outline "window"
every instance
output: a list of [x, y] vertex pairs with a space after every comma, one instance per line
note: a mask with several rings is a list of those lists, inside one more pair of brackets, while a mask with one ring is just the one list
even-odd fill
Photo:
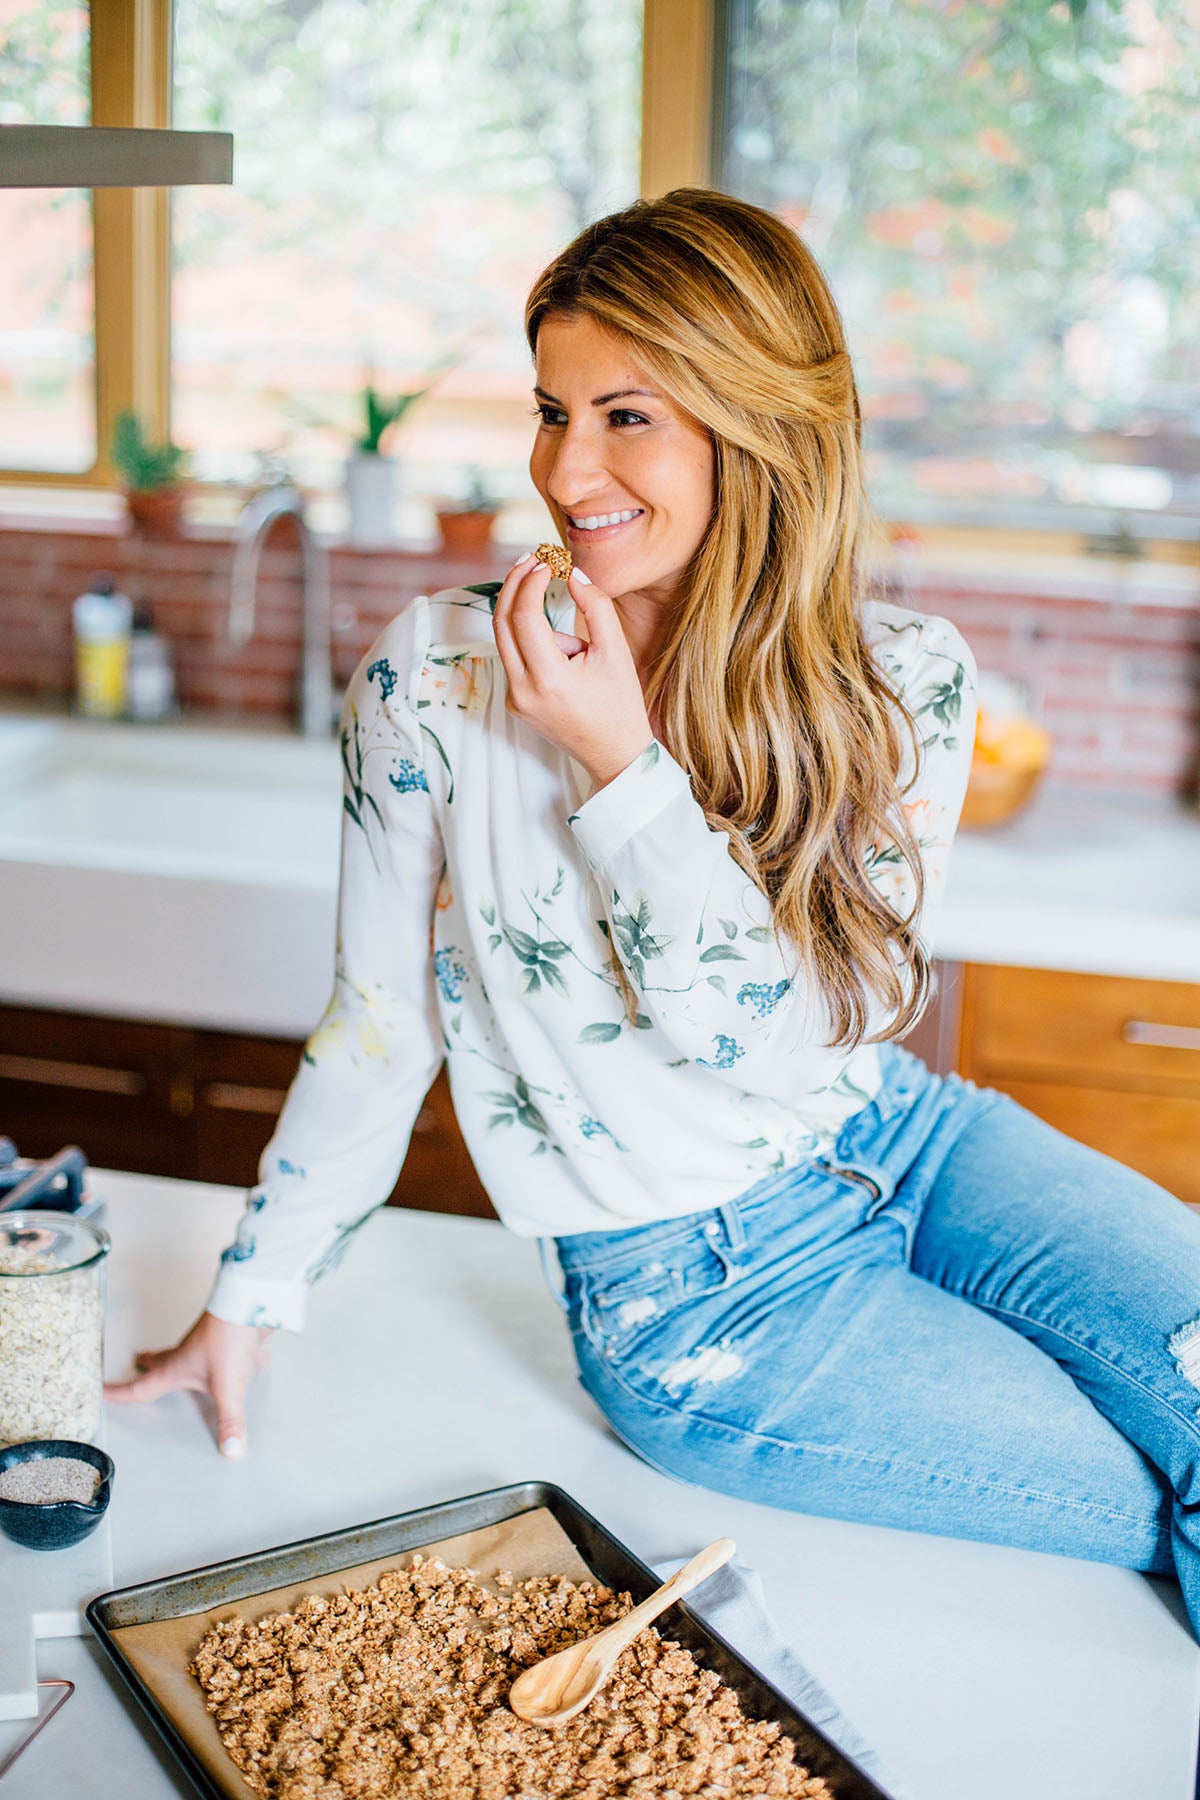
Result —
[[891, 517], [1043, 526], [1069, 519], [1129, 522], [1135, 535], [1194, 537], [1200, 487], [1200, 14], [1185, 0], [730, 0], [727, 20], [721, 185], [780, 213], [800, 230], [823, 264], [842, 310], [862, 393], [875, 504]]
[[396, 444], [411, 488], [428, 497], [460, 494], [474, 464], [503, 498], [526, 495], [531, 376], [521, 325], [524, 297], [535, 273], [576, 229], [638, 193], [642, 0], [317, 0], [285, 8], [251, 0], [177, 0], [174, 124], [181, 128], [232, 130], [235, 140], [235, 186], [178, 190], [173, 199], [173, 431], [178, 441], [195, 445], [194, 472], [208, 480], [244, 480], [254, 475], [256, 453], [280, 454], [297, 480], [332, 489], [360, 426], [359, 390], [368, 367], [384, 393], [404, 392], [437, 376], [436, 388], [413, 411]]
[[[0, 467], [50, 474], [78, 474], [91, 469], [96, 457], [96, 377], [91, 195], [83, 190], [41, 191], [0, 190], [0, 429]], [[90, 113], [88, 8], [55, 0], [0, 0], [0, 124], [87, 125]]]

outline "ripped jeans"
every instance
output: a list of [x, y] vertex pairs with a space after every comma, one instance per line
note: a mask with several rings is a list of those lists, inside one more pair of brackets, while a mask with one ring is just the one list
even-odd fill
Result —
[[1200, 1219], [1148, 1179], [1062, 1135], [1004, 1096], [931, 1073], [905, 1050], [886, 1048], [881, 1093], [844, 1126], [834, 1157], [774, 1174], [722, 1207], [633, 1229], [557, 1239], [567, 1311], [583, 1385], [625, 1442], [661, 1472], [730, 1494], [808, 1513], [1019, 1546], [1178, 1576], [1194, 1630], [1200, 1629]]

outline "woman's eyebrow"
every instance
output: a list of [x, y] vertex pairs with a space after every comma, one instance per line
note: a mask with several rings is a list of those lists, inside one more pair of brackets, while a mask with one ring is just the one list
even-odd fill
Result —
[[[662, 397], [653, 390], [633, 388], [632, 389], [620, 390], [597, 397], [592, 402], [593, 406], [603, 406], [621, 398], [636, 396], [655, 398]], [[536, 398], [560, 408], [562, 403], [539, 387], [535, 387], [534, 392]]]

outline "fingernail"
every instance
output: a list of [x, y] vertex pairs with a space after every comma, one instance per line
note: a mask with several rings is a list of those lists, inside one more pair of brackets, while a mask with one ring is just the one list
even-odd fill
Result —
[[528, 562], [534, 559], [534, 553], [531, 551], [527, 551], [520, 557], [516, 561], [513, 566], [514, 568], [519, 567]]
[[590, 579], [582, 569], [576, 565], [574, 571], [582, 585], [592, 585]]
[[237, 1459], [243, 1457], [245, 1452], [245, 1443], [240, 1437], [232, 1436], [221, 1441], [219, 1448], [221, 1454], [228, 1458]]

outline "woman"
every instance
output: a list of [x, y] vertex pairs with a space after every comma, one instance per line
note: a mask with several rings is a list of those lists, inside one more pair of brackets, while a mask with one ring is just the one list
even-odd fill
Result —
[[864, 596], [859, 410], [839, 317], [816, 264], [773, 216], [714, 192], [683, 189], [592, 225], [544, 272], [527, 304], [539, 419], [530, 470], [577, 562], [566, 585], [526, 555], [502, 584], [418, 599], [390, 624], [354, 676], [344, 716], [345, 819], [335, 995], [307, 1050], [206, 1313], [176, 1349], [151, 1354], [118, 1398], [149, 1399], [181, 1385], [213, 1393], [226, 1455], [244, 1447], [243, 1391], [265, 1332], [300, 1325], [306, 1291], [394, 1182], [421, 1099], [443, 1058], [467, 1144], [499, 1214], [518, 1233], [556, 1240], [581, 1378], [622, 1438], [666, 1473], [788, 1508], [1045, 1549], [1179, 1575], [1194, 1624], [1200, 1617], [1199, 1228], [1183, 1206], [1136, 1174], [1062, 1137], [1001, 1095], [932, 1074], [892, 1041], [917, 1019], [928, 990], [928, 953], [972, 748], [973, 686], [970, 655], [950, 625]]

